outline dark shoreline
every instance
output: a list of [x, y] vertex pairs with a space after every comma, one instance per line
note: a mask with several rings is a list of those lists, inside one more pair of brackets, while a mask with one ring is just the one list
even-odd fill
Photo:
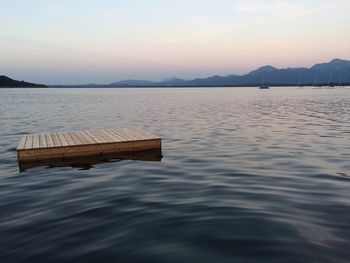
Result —
[[[195, 85], [191, 85], [179, 86], [181, 85], [165, 86], [161, 85], [161, 86], [156, 85], [152, 86], [142, 85], [123, 85], [119, 86], [115, 85], [49, 85], [46, 87], [51, 88], [256, 88], [260, 86], [259, 84], [254, 84], [250, 85], [199, 85], [201, 86]], [[346, 87], [350, 86], [350, 83], [344, 83], [346, 84], [336, 85], [330, 85], [326, 84], [318, 85], [307, 84], [303, 85], [284, 85], [286, 84], [276, 85], [277, 84], [272, 85], [266, 84], [267, 86], [272, 87], [312, 87], [316, 88], [321, 87]]]

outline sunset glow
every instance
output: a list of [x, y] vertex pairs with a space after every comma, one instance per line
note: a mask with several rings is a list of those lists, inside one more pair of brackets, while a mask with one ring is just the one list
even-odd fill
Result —
[[270, 64], [277, 67], [300, 66], [310, 66], [319, 62], [325, 62], [335, 58], [350, 59], [350, 17], [347, 13], [350, 9], [350, 0], [313, 0], [307, 1], [269, 0], [265, 1], [251, 0], [157, 0], [141, 1], [137, 0], [119, 1], [71, 1], [67, 0], [55, 1], [33, 0], [34, 1], [7, 0], [1, 1], [0, 16], [1, 29], [0, 34], [0, 73], [19, 79], [50, 84], [107, 83], [123, 79], [145, 79], [158, 80], [174, 76], [185, 78], [192, 78], [218, 74], [243, 74], [261, 65]]

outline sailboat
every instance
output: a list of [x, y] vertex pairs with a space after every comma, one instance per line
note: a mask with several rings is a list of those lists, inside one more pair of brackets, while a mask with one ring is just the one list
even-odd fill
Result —
[[264, 84], [265, 80], [264, 82], [265, 77], [263, 74], [262, 82], [259, 88], [261, 89], [265, 89], [264, 90], [271, 88], [269, 86]]
[[313, 87], [314, 85], [315, 87], [318, 81], [319, 72], [317, 71], [316, 77], [314, 77]]
[[334, 87], [334, 83], [333, 85], [331, 82], [332, 73], [330, 71], [328, 82], [328, 86], [330, 87]]
[[299, 75], [297, 86], [299, 87], [303, 87], [301, 84], [301, 75]]

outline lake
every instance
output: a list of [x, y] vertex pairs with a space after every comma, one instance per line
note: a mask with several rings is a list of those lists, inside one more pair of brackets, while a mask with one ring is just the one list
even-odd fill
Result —
[[[350, 88], [323, 89], [309, 88], [273, 88], [264, 91], [257, 88], [205, 88], [53, 89], [0, 89], [0, 262], [244, 262], [350, 262]], [[22, 134], [51, 131], [112, 128], [137, 127], [163, 137], [163, 159], [159, 161], [127, 160], [106, 162], [85, 167], [35, 167], [20, 173], [17, 163], [16, 146]]]

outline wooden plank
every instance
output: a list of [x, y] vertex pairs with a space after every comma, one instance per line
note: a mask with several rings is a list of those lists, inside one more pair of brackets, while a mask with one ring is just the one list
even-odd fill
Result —
[[93, 139], [92, 137], [88, 136], [85, 132], [81, 131], [77, 132], [76, 132], [85, 142], [86, 140], [86, 144], [94, 144], [96, 143]]
[[121, 132], [131, 140], [141, 140], [143, 139], [139, 137], [141, 136], [136, 136], [138, 135], [134, 133], [130, 133], [127, 129], [122, 129], [122, 130]]
[[110, 129], [106, 129], [105, 131], [112, 135], [116, 140], [117, 141], [121, 142], [125, 140], [126, 139], [124, 139], [115, 133]]
[[121, 129], [121, 132], [130, 138], [134, 140], [142, 140], [138, 134], [131, 132], [126, 128], [122, 128], [124, 129]]
[[73, 146], [75, 145], [75, 143], [73, 139], [68, 132], [62, 132], [62, 134], [65, 138], [68, 144], [68, 145]]
[[127, 141], [131, 139], [123, 133], [121, 129], [111, 129], [112, 131], [113, 132], [122, 138], [123, 138], [124, 141]]
[[20, 150], [25, 149], [26, 139], [27, 141], [27, 136], [22, 136], [18, 144], [17, 149], [18, 150]]
[[90, 141], [91, 144], [97, 144], [98, 142], [97, 140], [93, 138], [94, 137], [90, 135], [85, 131], [81, 131], [81, 132], [85, 137], [86, 139]]
[[55, 147], [60, 147], [62, 146], [60, 141], [56, 133], [53, 133], [51, 134], [53, 142]]
[[161, 138], [153, 134], [143, 130], [135, 128], [131, 128], [134, 130], [139, 133], [144, 134], [146, 136], [153, 138]]
[[33, 135], [28, 135], [27, 138], [25, 146], [25, 149], [32, 149], [33, 147]]
[[51, 134], [45, 134], [47, 145], [47, 147], [54, 147], [54, 143], [52, 139]]
[[32, 146], [33, 149], [38, 148], [40, 147], [39, 140], [39, 134], [35, 134], [34, 136], [33, 134], [33, 148]]
[[122, 141], [126, 141], [126, 138], [122, 136], [121, 136], [112, 129], [107, 129], [108, 132], [113, 135], [117, 138], [122, 142]]
[[62, 146], [69, 146], [69, 144], [62, 132], [57, 132], [59, 133], [56, 133], [58, 137], [58, 138], [60, 141]]
[[47, 146], [47, 144], [46, 139], [44, 134], [40, 134], [39, 137], [39, 147], [42, 148], [46, 148]]
[[79, 132], [74, 132], [74, 133], [81, 142], [83, 144], [91, 144], [91, 142], [87, 139], [86, 139], [84, 135]]
[[100, 131], [90, 131], [91, 135], [92, 134], [102, 142], [102, 143], [106, 143], [110, 142], [110, 140], [104, 136], [103, 135]]
[[75, 145], [79, 145], [83, 143], [79, 140], [79, 139], [74, 132], [69, 132], [69, 134], [73, 140], [75, 144]]
[[104, 131], [100, 130], [95, 132], [97, 133], [97, 134], [102, 137], [105, 141], [109, 143], [114, 141], [114, 139], [113, 139], [109, 136], [104, 133]]
[[107, 139], [111, 142], [117, 142], [119, 141], [118, 138], [115, 137], [115, 136], [104, 130], [101, 130], [100, 133]]
[[105, 142], [101, 139], [95, 136], [92, 132], [93, 131], [85, 131], [86, 135], [87, 134], [97, 142], [95, 143], [99, 143], [97, 144], [102, 143]]
[[148, 139], [151, 139], [158, 138], [158, 137], [147, 132], [145, 132], [142, 130], [134, 128], [131, 128], [132, 131], [145, 137]]
[[140, 133], [135, 130], [127, 128], [126, 131], [133, 134], [138, 138], [142, 140], [146, 140], [151, 138], [150, 137]]

